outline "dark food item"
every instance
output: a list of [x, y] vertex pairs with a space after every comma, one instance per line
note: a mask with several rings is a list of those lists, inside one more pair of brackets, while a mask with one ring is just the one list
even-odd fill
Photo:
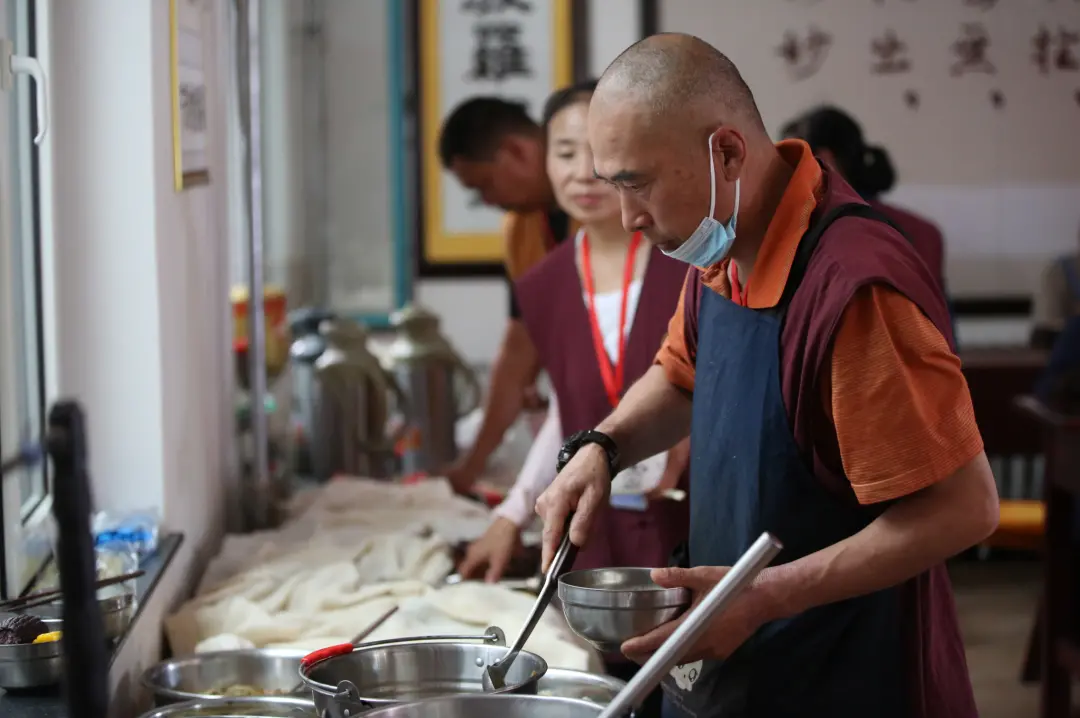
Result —
[[48, 626], [38, 617], [24, 614], [20, 614], [11, 617], [0, 623], [0, 645], [30, 644], [39, 636], [49, 632]]

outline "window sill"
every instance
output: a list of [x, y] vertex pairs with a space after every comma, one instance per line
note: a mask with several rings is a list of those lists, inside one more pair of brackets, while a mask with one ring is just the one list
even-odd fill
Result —
[[[162, 536], [156, 553], [146, 558], [139, 567], [145, 572], [136, 582], [137, 609], [124, 635], [115, 641], [109, 649], [110, 666], [121, 650], [142, 616], [142, 609], [177, 554], [183, 540], [183, 534], [174, 533]], [[0, 714], [6, 718], [66, 718], [67, 708], [61, 685], [39, 691], [8, 693], [0, 691]]]

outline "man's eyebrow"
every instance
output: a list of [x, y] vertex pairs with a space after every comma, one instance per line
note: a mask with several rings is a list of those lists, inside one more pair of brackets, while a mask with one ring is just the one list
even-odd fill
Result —
[[594, 171], [594, 176], [598, 179], [616, 183], [628, 183], [640, 179], [642, 173], [629, 170], [621, 170], [609, 178], [603, 177]]

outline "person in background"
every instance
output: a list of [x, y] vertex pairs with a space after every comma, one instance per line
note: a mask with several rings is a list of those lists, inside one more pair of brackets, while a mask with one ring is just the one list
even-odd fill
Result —
[[1072, 318], [1080, 315], [1080, 251], [1056, 259], [1045, 270], [1039, 287], [1034, 296], [1033, 307], [1033, 330], [1031, 342], [1034, 347], [1044, 349], [1051, 348], [1067, 323]]
[[[587, 82], [556, 92], [546, 103], [543, 122], [548, 134], [547, 169], [558, 202], [582, 228], [515, 283], [523, 322], [535, 348], [527, 362], [531, 371], [540, 366], [549, 373], [555, 392], [548, 414], [508, 499], [495, 509], [495, 520], [483, 537], [470, 546], [458, 571], [466, 578], [482, 575], [489, 581], [499, 580], [518, 542], [520, 531], [532, 521], [534, 501], [555, 476], [555, 458], [565, 436], [594, 426], [616, 406], [624, 389], [646, 372], [662, 343], [670, 317], [677, 306], [686, 272], [684, 265], [666, 257], [637, 234], [622, 229], [617, 191], [595, 178], [586, 136], [588, 104], [596, 82]], [[673, 550], [687, 538], [688, 514], [685, 501], [665, 500], [662, 491], [685, 484], [689, 447], [685, 441], [670, 451], [657, 453], [623, 473], [654, 488], [648, 497], [624, 497], [626, 504], [609, 505], [597, 515], [597, 538], [579, 553], [574, 569], [622, 566], [665, 567]], [[626, 681], [638, 667], [620, 655], [606, 657], [608, 671]], [[638, 716], [658, 715], [662, 695], [656, 691], [651, 707]]]
[[472, 447], [453, 465], [442, 470], [458, 493], [467, 493], [482, 472], [491, 454], [497, 449], [505, 433], [527, 404], [539, 405], [534, 388], [536, 373], [527, 360], [532, 350], [511, 285], [560, 243], [572, 229], [567, 215], [557, 206], [545, 168], [545, 135], [522, 104], [495, 97], [475, 97], [457, 106], [444, 122], [439, 141], [440, 161], [466, 189], [473, 191], [481, 203], [507, 211], [503, 224], [506, 275], [510, 286], [509, 317], [498, 354], [493, 362], [482, 424]]
[[834, 107], [820, 107], [810, 111], [787, 124], [782, 131], [783, 137], [803, 139], [809, 144], [815, 155], [836, 169], [860, 196], [901, 230], [930, 269], [944, 292], [946, 287], [944, 276], [944, 240], [941, 232], [933, 223], [913, 213], [881, 201], [880, 196], [893, 188], [896, 177], [890, 158], [883, 148], [866, 144], [860, 126], [850, 115]]

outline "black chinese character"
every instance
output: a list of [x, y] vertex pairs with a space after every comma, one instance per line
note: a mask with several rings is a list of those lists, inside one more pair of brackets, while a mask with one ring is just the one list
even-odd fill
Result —
[[957, 59], [952, 66], [951, 74], [955, 76], [976, 72], [995, 74], [997, 69], [989, 60], [987, 56], [990, 40], [983, 25], [979, 23], [967, 23], [962, 26], [962, 36], [952, 44], [952, 50]]
[[882, 37], [871, 40], [871, 51], [875, 58], [871, 71], [876, 74], [892, 74], [910, 71], [911, 64], [907, 56], [907, 45], [897, 37], [894, 31], [890, 29]]
[[999, 90], [995, 89], [990, 92], [990, 99], [992, 106], [996, 109], [1003, 109], [1006, 103], [1004, 94]]
[[515, 23], [502, 22], [498, 23], [484, 23], [473, 26], [478, 45], [473, 52], [473, 66], [469, 75], [471, 79], [478, 80], [501, 81], [511, 76], [531, 77], [533, 73], [528, 64], [528, 53], [521, 41], [521, 27]]
[[1063, 71], [1075, 71], [1080, 69], [1080, 58], [1078, 58], [1075, 46], [1080, 42], [1080, 33], [1060, 27], [1056, 35], [1050, 32], [1045, 26], [1041, 26], [1031, 42], [1034, 48], [1032, 59], [1042, 74], [1048, 74], [1052, 68]]
[[464, 12], [471, 12], [482, 15], [486, 15], [507, 10], [517, 10], [528, 13], [532, 11], [532, 7], [530, 3], [525, 0], [464, 0], [461, 7]]
[[777, 49], [778, 53], [788, 67], [788, 71], [795, 80], [803, 80], [813, 75], [820, 69], [826, 58], [832, 42], [832, 36], [812, 26], [805, 38], [801, 39], [796, 33], [789, 31], [785, 33], [782, 43]]
[[904, 94], [903, 98], [906, 105], [913, 110], [918, 110], [920, 103], [920, 98], [917, 91], [908, 89]]

